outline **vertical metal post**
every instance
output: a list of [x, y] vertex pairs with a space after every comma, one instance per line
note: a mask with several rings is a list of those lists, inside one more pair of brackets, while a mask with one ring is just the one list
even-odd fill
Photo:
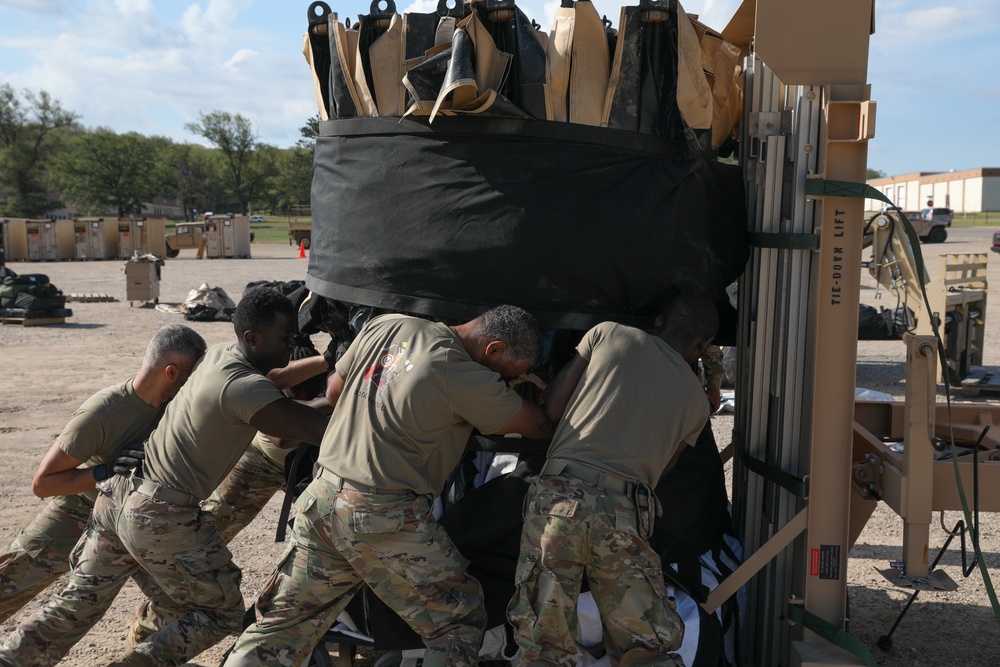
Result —
[[904, 423], [903, 484], [900, 513], [904, 521], [903, 552], [904, 572], [908, 577], [923, 578], [929, 574], [928, 561], [929, 527], [932, 516], [933, 465], [934, 461], [931, 437], [933, 432], [936, 397], [936, 338], [932, 336], [912, 336], [907, 344], [906, 399], [904, 411]]
[[[825, 197], [816, 201], [815, 225], [821, 242], [813, 273], [811, 300], [815, 307], [811, 352], [807, 357], [813, 359], [811, 421], [809, 444], [810, 501], [806, 551], [805, 603], [807, 610], [841, 627], [846, 619], [847, 550], [849, 542], [850, 484], [859, 302], [863, 209], [863, 198]], [[870, 124], [863, 116], [867, 112], [868, 88], [863, 86], [824, 86], [824, 120], [820, 142], [820, 175], [828, 180], [864, 182]], [[806, 643], [825, 641], [810, 635]], [[853, 126], [846, 121], [854, 117]]]

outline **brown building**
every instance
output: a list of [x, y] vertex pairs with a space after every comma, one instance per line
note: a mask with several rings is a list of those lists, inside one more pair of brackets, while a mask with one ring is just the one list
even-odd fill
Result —
[[[979, 168], [960, 171], [942, 172], [919, 172], [868, 180], [869, 185], [882, 192], [896, 205], [907, 211], [916, 211], [928, 207], [945, 207], [953, 209], [956, 213], [969, 212], [1000, 211], [1000, 168]], [[881, 209], [883, 202], [873, 199], [866, 199], [865, 210], [876, 211]]]

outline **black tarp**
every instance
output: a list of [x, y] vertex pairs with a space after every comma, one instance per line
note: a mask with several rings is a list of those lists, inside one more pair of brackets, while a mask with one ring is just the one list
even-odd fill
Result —
[[317, 142], [312, 197], [313, 226], [307, 285], [312, 291], [334, 300], [448, 319], [468, 319], [497, 304], [513, 303], [533, 312], [542, 326], [583, 330], [605, 319], [648, 327], [662, 302], [681, 291], [702, 290], [725, 302], [723, 290], [742, 273], [750, 251], [740, 168], [703, 156], [690, 156], [682, 143], [603, 128], [530, 120], [440, 117], [431, 126], [421, 120], [374, 118], [323, 121]]

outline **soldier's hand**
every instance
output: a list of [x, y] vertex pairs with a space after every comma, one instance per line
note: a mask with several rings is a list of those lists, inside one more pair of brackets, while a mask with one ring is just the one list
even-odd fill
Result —
[[338, 359], [337, 351], [339, 344], [339, 339], [335, 337], [332, 337], [326, 349], [323, 354], [323, 356], [328, 365], [328, 371], [334, 371], [337, 359]]
[[112, 465], [112, 469], [113, 473], [124, 476], [128, 476], [143, 463], [145, 456], [143, 442], [126, 445], [119, 451]]

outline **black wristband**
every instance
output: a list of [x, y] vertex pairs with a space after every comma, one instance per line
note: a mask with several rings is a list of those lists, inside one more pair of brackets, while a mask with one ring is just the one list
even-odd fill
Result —
[[92, 468], [93, 472], [94, 479], [99, 482], [107, 479], [110, 475], [107, 465], [102, 464]]

